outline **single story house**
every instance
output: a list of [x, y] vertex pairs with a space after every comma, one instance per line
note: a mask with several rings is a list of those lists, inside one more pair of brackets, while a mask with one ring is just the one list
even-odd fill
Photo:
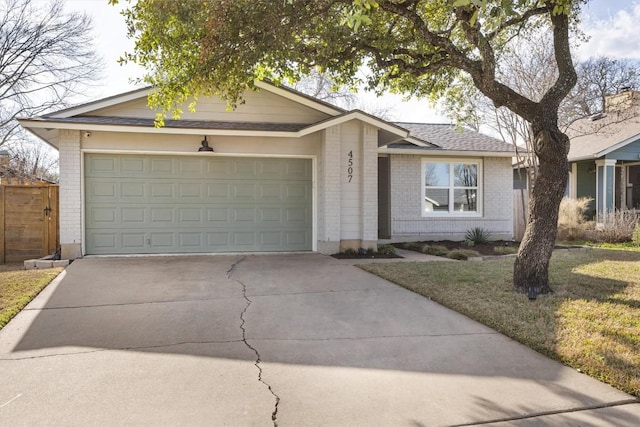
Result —
[[295, 91], [265, 82], [257, 82], [258, 91], [248, 91], [237, 109], [229, 112], [224, 101], [214, 98], [200, 98], [196, 112], [185, 112], [180, 120], [166, 120], [164, 127], [154, 127], [155, 113], [147, 107], [148, 87], [34, 118], [20, 120], [21, 125], [60, 151], [60, 237], [62, 257], [72, 259], [88, 254], [122, 254], [287, 251], [315, 251], [328, 254], [351, 248], [375, 248], [381, 239], [463, 240], [467, 229], [482, 226], [498, 239], [511, 239], [513, 232], [511, 146], [489, 137], [448, 125], [392, 123], [356, 110], [347, 111]]
[[616, 209], [640, 209], [640, 91], [625, 90], [606, 99], [604, 112], [577, 121], [571, 124], [567, 130], [571, 143], [569, 155], [570, 168], [569, 196], [577, 198], [585, 197], [593, 199], [588, 216], [601, 222], [605, 214]]

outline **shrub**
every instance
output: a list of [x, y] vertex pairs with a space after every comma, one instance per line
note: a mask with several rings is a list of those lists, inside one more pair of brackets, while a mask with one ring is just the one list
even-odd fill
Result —
[[447, 247], [440, 245], [434, 245], [426, 244], [421, 247], [421, 252], [425, 254], [437, 256], [446, 256], [448, 252], [449, 251]]
[[409, 243], [405, 243], [404, 246], [406, 249], [414, 251], [421, 252], [423, 245], [422, 243], [418, 242], [407, 242]]
[[456, 249], [449, 252], [445, 255], [449, 258], [459, 260], [466, 260], [471, 257], [479, 257], [480, 253], [476, 251], [472, 250], [464, 249]]
[[637, 223], [635, 226], [634, 233], [633, 231], [632, 238], [632, 242], [633, 242], [635, 246], [640, 246], [640, 223]]
[[614, 211], [604, 215], [603, 222], [598, 234], [599, 239], [608, 243], [618, 243], [631, 241], [638, 221], [636, 211], [624, 209], [620, 210]]
[[562, 199], [559, 210], [558, 227], [558, 232], [557, 239], [562, 241], [585, 240], [585, 235], [588, 230], [593, 227], [593, 223], [586, 220], [585, 214], [589, 208], [590, 203], [593, 199], [584, 197], [584, 198], [575, 199], [566, 197]]
[[396, 249], [393, 245], [389, 244], [383, 244], [378, 246], [378, 252], [379, 254], [390, 255], [395, 255], [397, 254]]
[[467, 241], [473, 242], [475, 244], [485, 244], [489, 242], [491, 238], [491, 233], [487, 230], [481, 227], [476, 227], [467, 231], [465, 237], [465, 245]]
[[343, 251], [344, 256], [345, 255], [350, 256], [354, 256], [358, 255], [358, 251], [355, 251], [357, 250], [350, 248], [348, 248]]
[[374, 256], [376, 252], [375, 252], [373, 248], [367, 248], [366, 251], [366, 255], [371, 257]]

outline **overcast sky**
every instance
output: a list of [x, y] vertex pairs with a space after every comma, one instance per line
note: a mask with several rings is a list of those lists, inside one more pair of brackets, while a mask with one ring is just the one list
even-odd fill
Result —
[[[584, 8], [582, 29], [589, 37], [589, 41], [578, 47], [574, 53], [576, 58], [583, 59], [589, 56], [605, 55], [616, 58], [626, 58], [640, 60], [640, 38], [638, 34], [638, 24], [640, 20], [640, 1], [620, 0], [591, 0]], [[133, 42], [127, 39], [123, 17], [119, 13], [120, 7], [109, 6], [107, 0], [66, 0], [66, 9], [84, 11], [93, 18], [95, 35], [96, 48], [103, 56], [106, 68], [103, 79], [90, 95], [91, 99], [109, 96], [136, 88], [128, 80], [142, 75], [142, 71], [135, 65], [119, 66], [117, 60], [122, 54], [133, 46]], [[447, 121], [430, 109], [427, 101], [413, 101], [402, 105], [400, 96], [389, 96], [379, 101], [371, 99], [366, 102], [394, 105], [394, 119], [404, 121], [431, 122], [440, 122]]]

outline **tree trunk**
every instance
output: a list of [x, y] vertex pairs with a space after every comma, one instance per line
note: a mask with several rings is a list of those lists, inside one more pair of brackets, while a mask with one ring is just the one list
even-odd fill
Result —
[[538, 174], [532, 190], [529, 205], [529, 214], [525, 232], [514, 265], [513, 283], [516, 290], [523, 293], [545, 294], [551, 292], [548, 275], [549, 263], [555, 243], [557, 228], [559, 206], [565, 192], [568, 176], [568, 164], [567, 155], [569, 147], [569, 138], [561, 132], [555, 122], [545, 124], [532, 124], [535, 137], [535, 152], [539, 160]]

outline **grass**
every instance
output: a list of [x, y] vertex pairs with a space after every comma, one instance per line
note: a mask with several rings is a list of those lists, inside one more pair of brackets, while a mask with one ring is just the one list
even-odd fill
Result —
[[635, 396], [640, 397], [640, 255], [636, 252], [593, 249], [587, 252], [565, 252], [553, 254], [550, 269], [550, 278], [554, 293], [530, 302], [525, 295], [513, 291], [511, 282], [513, 259], [504, 259], [472, 263], [441, 262], [437, 263], [400, 263], [367, 265], [362, 268], [436, 301], [443, 305], [466, 315], [546, 355]]
[[22, 264], [10, 264], [0, 265], [0, 330], [47, 285], [63, 270], [61, 268], [41, 270], [24, 270]]

